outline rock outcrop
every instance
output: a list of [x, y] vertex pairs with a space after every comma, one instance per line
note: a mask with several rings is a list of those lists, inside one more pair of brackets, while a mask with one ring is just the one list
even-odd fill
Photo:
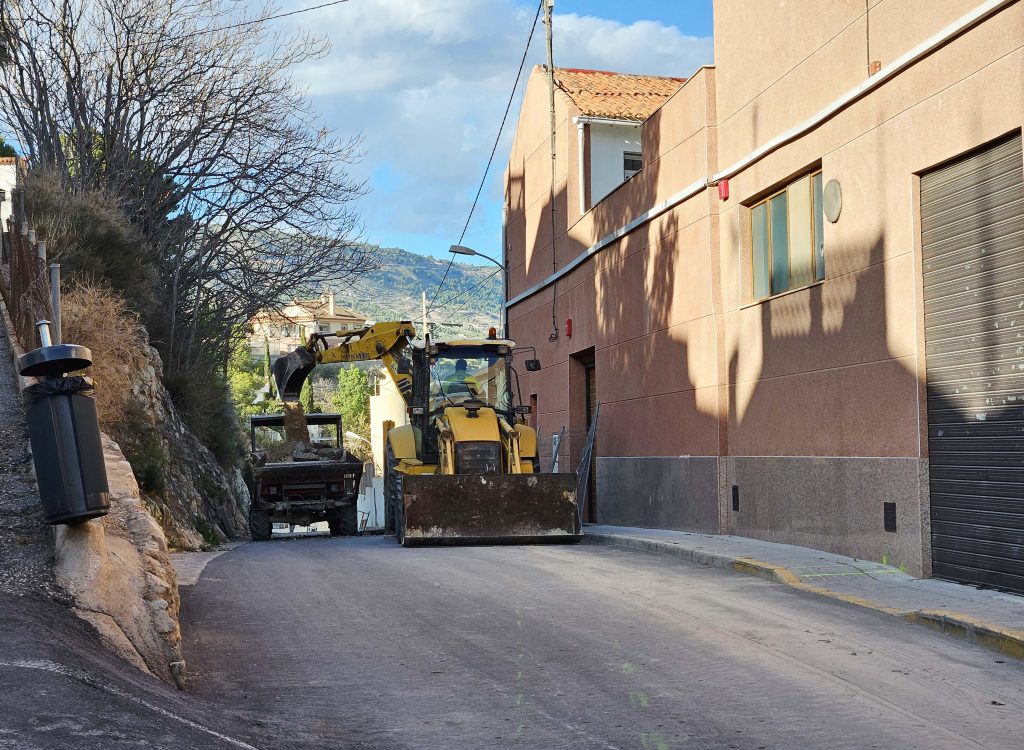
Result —
[[104, 436], [103, 445], [110, 491], [111, 510], [108, 516], [77, 525], [57, 527], [55, 545], [55, 573], [58, 582], [71, 597], [75, 613], [92, 624], [109, 647], [134, 665], [167, 681], [179, 681], [184, 665], [180, 649], [181, 637], [178, 616], [180, 602], [175, 573], [169, 558], [166, 538], [161, 528], [142, 505], [139, 488], [132, 470], [116, 443]]
[[[130, 420], [118, 437], [142, 487], [142, 500], [163, 528], [172, 547], [184, 550], [200, 550], [230, 538], [248, 536], [246, 512], [249, 500], [248, 490], [240, 470], [226, 471], [185, 424], [163, 383], [161, 359], [157, 351], [147, 344], [134, 361], [125, 364], [132, 372], [132, 409]], [[224, 430], [238, 430], [233, 420], [225, 419]]]

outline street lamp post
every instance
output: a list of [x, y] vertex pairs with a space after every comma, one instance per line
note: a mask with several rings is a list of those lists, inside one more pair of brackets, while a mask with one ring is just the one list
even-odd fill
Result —
[[451, 245], [450, 252], [456, 254], [470, 256], [478, 256], [495, 264], [502, 270], [501, 314], [502, 334], [502, 338], [506, 338], [508, 334], [508, 310], [506, 304], [508, 288], [508, 269], [507, 265], [490, 256], [467, 247], [459, 245]]

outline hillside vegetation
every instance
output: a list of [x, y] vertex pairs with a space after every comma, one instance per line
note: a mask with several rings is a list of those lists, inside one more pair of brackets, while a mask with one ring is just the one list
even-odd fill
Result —
[[[411, 319], [421, 321], [421, 292], [426, 290], [428, 302], [444, 276], [449, 260], [415, 253], [399, 248], [381, 248], [379, 252], [380, 268], [361, 276], [355, 283], [338, 291], [338, 302], [374, 320]], [[489, 327], [499, 325], [501, 292], [501, 274], [497, 266], [454, 263], [430, 313], [430, 320], [439, 324], [433, 333], [439, 337], [484, 335]], [[456, 323], [462, 326], [445, 326], [444, 323]]]

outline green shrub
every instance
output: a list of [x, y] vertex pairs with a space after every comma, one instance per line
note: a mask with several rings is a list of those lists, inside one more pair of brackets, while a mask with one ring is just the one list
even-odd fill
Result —
[[220, 539], [212, 525], [204, 518], [198, 518], [193, 521], [193, 526], [197, 532], [201, 535], [207, 548], [214, 548], [218, 547], [220, 543]]

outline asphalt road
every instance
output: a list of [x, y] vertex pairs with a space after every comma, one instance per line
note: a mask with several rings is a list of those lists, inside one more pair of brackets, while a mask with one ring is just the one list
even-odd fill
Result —
[[250, 714], [237, 715], [230, 707], [183, 693], [136, 669], [102, 646], [94, 630], [64, 606], [39, 595], [17, 596], [0, 593], [0, 750], [248, 750], [263, 749], [267, 735], [284, 737], [287, 729], [272, 722], [259, 727]]
[[1024, 664], [920, 627], [751, 577], [685, 563], [673, 558], [600, 545], [403, 549], [387, 538], [346, 539], [310, 538], [247, 544], [215, 559], [182, 598], [191, 691], [225, 704], [237, 717], [259, 717], [288, 732], [266, 736], [267, 745], [372, 748], [635, 748], [850, 749], [883, 748], [1024, 748]]

